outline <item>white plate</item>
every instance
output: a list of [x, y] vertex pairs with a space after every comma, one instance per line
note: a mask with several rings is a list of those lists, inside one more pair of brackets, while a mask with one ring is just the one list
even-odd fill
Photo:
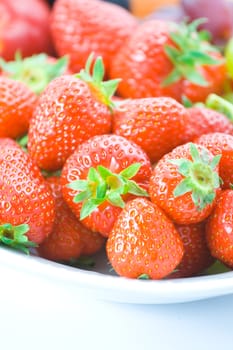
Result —
[[89, 271], [60, 264], [53, 262], [34, 256], [29, 256], [10, 250], [0, 247], [0, 265], [1, 269], [15, 270], [27, 277], [30, 284], [30, 276], [36, 277], [43, 285], [43, 281], [51, 281], [56, 286], [66, 288], [72, 292], [85, 294], [100, 300], [128, 303], [145, 304], [159, 304], [178, 303], [192, 301], [233, 294], [233, 271], [214, 275], [188, 278], [155, 281], [149, 280], [136, 280], [123, 278], [115, 275], [109, 271], [110, 267], [107, 263], [106, 257], [102, 254], [96, 257], [96, 264], [93, 271]]

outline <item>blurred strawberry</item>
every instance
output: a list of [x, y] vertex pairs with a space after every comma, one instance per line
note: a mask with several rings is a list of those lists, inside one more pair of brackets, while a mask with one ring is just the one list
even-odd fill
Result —
[[116, 53], [137, 26], [137, 21], [135, 17], [123, 8], [115, 4], [97, 0], [88, 1], [84, 0], [57, 0], [54, 5], [52, 11], [51, 30], [54, 43], [57, 51], [60, 56], [69, 55], [70, 59], [70, 66], [73, 71], [77, 72], [84, 67], [86, 61], [90, 53], [94, 52], [96, 56], [102, 56], [107, 72], [112, 59]]
[[50, 34], [49, 22], [50, 16], [50, 9], [47, 3], [40, 0], [22, 0], [18, 1], [12, 0], [1, 0], [0, 5], [1, 20], [0, 37], [0, 56], [7, 60], [13, 60], [17, 50], [21, 51], [23, 57], [32, 55], [32, 54], [44, 52], [52, 55], [54, 51]]
[[37, 97], [23, 82], [17, 81], [0, 75], [0, 137], [7, 137], [16, 138], [21, 136], [27, 132], [29, 126], [29, 122], [32, 116], [35, 106], [37, 102]]

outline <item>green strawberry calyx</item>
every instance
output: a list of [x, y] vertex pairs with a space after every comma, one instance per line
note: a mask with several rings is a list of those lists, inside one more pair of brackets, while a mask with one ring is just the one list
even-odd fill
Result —
[[216, 65], [221, 64], [223, 59], [213, 57], [209, 54], [218, 52], [217, 48], [209, 42], [208, 32], [204, 31], [198, 31], [196, 28], [206, 20], [201, 18], [188, 24], [184, 22], [175, 25], [175, 29], [170, 32], [170, 38], [176, 46], [165, 45], [164, 49], [167, 56], [172, 63], [174, 67], [170, 74], [166, 77], [162, 83], [162, 86], [166, 86], [176, 82], [183, 78], [185, 78], [195, 84], [201, 86], [207, 86], [208, 82], [197, 68], [201, 66], [210, 65]]
[[97, 166], [97, 168], [91, 167], [89, 170], [88, 175], [86, 180], [77, 180], [72, 182], [67, 185], [70, 188], [79, 192], [76, 196], [75, 194], [73, 201], [77, 203], [83, 202], [80, 214], [80, 220], [82, 220], [88, 216], [98, 207], [106, 201], [115, 206], [122, 208], [126, 205], [122, 197], [122, 196], [128, 193], [138, 196], [148, 196], [148, 193], [134, 181], [130, 179], [136, 175], [141, 166], [141, 163], [134, 163], [117, 174], [113, 173], [107, 168], [101, 165]]
[[113, 103], [112, 98], [116, 91], [119, 83], [122, 79], [115, 79], [104, 81], [105, 69], [102, 57], [98, 56], [94, 62], [94, 53], [91, 53], [88, 58], [86, 62], [85, 68], [83, 69], [77, 74], [75, 76], [84, 81], [89, 85], [102, 102], [108, 106], [112, 110], [115, 106], [114, 101]]
[[29, 254], [29, 248], [32, 248], [37, 246], [35, 243], [29, 240], [26, 234], [29, 230], [29, 225], [25, 224], [23, 224], [15, 226], [9, 223], [5, 223], [5, 224], [0, 225], [0, 244], [2, 244], [23, 252], [27, 254]]
[[65, 73], [68, 67], [68, 57], [64, 56], [58, 59], [53, 60], [47, 55], [43, 53], [33, 55], [22, 59], [20, 52], [18, 51], [15, 56], [15, 60], [7, 62], [2, 58], [0, 58], [0, 69], [4, 72], [12, 79], [18, 80], [24, 82], [31, 90], [37, 94], [39, 94], [43, 91], [50, 81], [59, 76]]
[[192, 200], [198, 210], [203, 210], [207, 205], [212, 203], [215, 198], [216, 194], [216, 189], [220, 187], [220, 178], [216, 169], [221, 157], [221, 155], [214, 156], [211, 160], [209, 153], [205, 147], [201, 147], [200, 152], [197, 148], [195, 144], [190, 143], [190, 152], [192, 160], [184, 158], [178, 159], [173, 159], [169, 161], [169, 162], [178, 166], [178, 171], [184, 178], [176, 187], [173, 193], [175, 197], [181, 196], [191, 191]]

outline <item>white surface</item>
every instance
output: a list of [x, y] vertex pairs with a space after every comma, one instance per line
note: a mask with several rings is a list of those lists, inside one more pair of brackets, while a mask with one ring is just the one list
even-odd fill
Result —
[[[73, 288], [69, 278], [63, 279], [65, 270], [61, 267], [53, 269], [49, 263], [47, 276], [40, 264], [36, 259], [1, 250], [0, 257], [1, 292], [0, 318], [1, 350], [67, 350], [71, 349], [94, 350], [177, 350], [207, 350], [231, 349], [233, 340], [232, 323], [233, 295], [193, 302], [159, 305], [118, 303], [96, 299], [96, 293], [85, 293], [85, 289]], [[12, 257], [11, 261], [6, 262], [5, 257]], [[63, 283], [56, 282], [59, 275]], [[29, 265], [25, 269], [25, 261]], [[171, 288], [168, 293], [174, 293]], [[50, 275], [52, 271], [55, 275]]]
[[6, 249], [0, 248], [0, 266], [11, 271], [16, 271], [29, 280], [36, 277], [36, 282], [42, 285], [48, 281], [53, 285], [60, 289], [64, 284], [70, 292], [94, 298], [99, 300], [129, 303], [146, 304], [157, 304], [176, 303], [199, 300], [212, 297], [233, 294], [233, 271], [222, 274], [190, 278], [163, 280], [158, 281], [130, 279], [122, 278], [118, 276], [109, 274], [110, 267], [105, 260], [102, 254], [97, 259], [95, 271], [87, 271], [51, 262], [47, 260], [36, 257], [28, 256]]

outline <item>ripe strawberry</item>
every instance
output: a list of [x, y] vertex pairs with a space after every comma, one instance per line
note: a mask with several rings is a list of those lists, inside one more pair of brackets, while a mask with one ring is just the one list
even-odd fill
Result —
[[175, 225], [176, 228], [181, 237], [184, 247], [184, 254], [182, 259], [180, 263], [177, 267], [175, 272], [171, 274], [170, 278], [171, 277], [188, 277], [202, 273], [202, 272], [213, 264], [215, 260], [211, 254], [209, 249], [207, 245], [205, 234], [205, 222], [201, 222], [201, 223], [189, 225]]
[[194, 106], [187, 109], [188, 115], [186, 126], [186, 138], [187, 142], [192, 141], [203, 134], [217, 132], [221, 132], [231, 134], [233, 134], [233, 123], [223, 114], [219, 112], [204, 106]]
[[50, 189], [42, 176], [38, 167], [33, 162], [29, 156], [12, 140], [1, 138], [0, 141], [0, 201], [1, 205], [0, 214], [0, 236], [1, 242], [20, 249], [24, 250], [31, 244], [27, 240], [40, 244], [51, 232], [55, 216], [54, 201]]
[[1, 0], [0, 4], [1, 22], [1, 33], [0, 56], [7, 60], [11, 60], [14, 59], [15, 52], [18, 50], [22, 53], [23, 57], [29, 56], [33, 54], [45, 52], [51, 55], [54, 51], [51, 38], [49, 25], [50, 13], [50, 9], [47, 3], [43, 2], [40, 0], [22, 0], [18, 1], [12, 0]]
[[115, 271], [121, 276], [132, 278], [140, 278], [161, 279], [171, 273], [181, 261], [183, 254], [183, 245], [180, 237], [172, 222], [163, 212], [159, 207], [148, 200], [144, 198], [137, 198], [128, 202], [116, 221], [110, 234], [107, 240], [106, 247], [107, 255], [110, 262]]
[[28, 149], [31, 156], [40, 168], [51, 171], [61, 169], [65, 161], [72, 153], [78, 145], [94, 135], [105, 134], [111, 132], [111, 109], [112, 105], [111, 98], [116, 88], [118, 81], [111, 81], [103, 82], [104, 70], [103, 64], [100, 57], [95, 62], [92, 76], [90, 72], [90, 67], [92, 63], [92, 56], [90, 56], [87, 62], [85, 70], [82, 70], [77, 76], [69, 75], [64, 75], [55, 79], [49, 83], [46, 89], [40, 96], [31, 121], [28, 136]]
[[[56, 215], [52, 231], [48, 238], [40, 245], [38, 249], [39, 255], [45, 258], [56, 261], [69, 261], [72, 259], [76, 259], [82, 255], [89, 255], [85, 253], [91, 253], [92, 254], [98, 251], [104, 244], [104, 238], [99, 234], [91, 232], [86, 228], [84, 227], [73, 213], [64, 200], [62, 194], [62, 188], [59, 177], [52, 176], [47, 179], [52, 191], [53, 196], [55, 200], [55, 207]], [[88, 244], [92, 248], [88, 250]]]
[[68, 61], [67, 57], [63, 57], [59, 59], [45, 54], [44, 53], [38, 54], [24, 58], [22, 58], [20, 53], [17, 52], [14, 60], [8, 62], [1, 58], [0, 59], [0, 63], [1, 75], [7, 76], [12, 79], [19, 80], [23, 82], [33, 91], [37, 94], [39, 94], [43, 91], [50, 81], [59, 76], [63, 74], [69, 74], [68, 65]]
[[223, 188], [229, 188], [233, 181], [233, 171], [231, 165], [233, 162], [232, 157], [233, 159], [233, 136], [225, 133], [216, 132], [214, 133], [205, 134], [195, 139], [195, 143], [197, 143], [205, 147], [210, 150], [212, 154], [217, 155], [221, 155], [219, 166], [219, 174], [222, 181], [221, 186]]
[[207, 221], [206, 234], [207, 243], [212, 255], [228, 266], [233, 267], [233, 218], [232, 214], [233, 196], [233, 190], [229, 189], [223, 191], [218, 198], [217, 203], [214, 210], [211, 214]]
[[115, 221], [124, 206], [124, 201], [132, 197], [132, 195], [140, 196], [141, 195], [146, 196], [148, 187], [149, 179], [152, 170], [150, 162], [147, 156], [139, 146], [123, 137], [111, 134], [99, 135], [91, 138], [87, 141], [78, 146], [74, 153], [68, 158], [62, 170], [61, 180], [63, 187], [63, 195], [66, 201], [76, 215], [81, 219], [83, 224], [93, 231], [101, 233], [104, 236], [108, 236]]
[[147, 154], [152, 162], [158, 161], [162, 156], [180, 144], [184, 143], [184, 135], [187, 123], [187, 113], [184, 107], [174, 99], [167, 97], [161, 97], [157, 98], [150, 98], [126, 100], [120, 103], [113, 112], [113, 133], [123, 136], [139, 145]]
[[29, 123], [33, 113], [37, 101], [37, 97], [24, 83], [6, 77], [0, 76], [0, 137], [7, 137], [16, 138], [21, 136], [28, 131]]
[[183, 23], [179, 25], [171, 22], [153, 19], [146, 21], [136, 28], [130, 38], [114, 57], [110, 69], [110, 77], [121, 77], [122, 79], [118, 89], [119, 95], [128, 98], [168, 96], [172, 97], [181, 102], [184, 95], [193, 102], [204, 101], [211, 92], [221, 93], [226, 77], [226, 66], [223, 57], [211, 44], [204, 40], [202, 34], [197, 31], [197, 27], [200, 21], [196, 21], [188, 25]]
[[189, 224], [201, 222], [211, 213], [216, 200], [216, 194], [220, 188], [220, 180], [218, 174], [218, 164], [220, 156], [213, 157], [212, 153], [203, 147], [191, 143], [187, 143], [177, 147], [160, 159], [154, 168], [150, 181], [149, 194], [152, 201], [162, 208], [165, 212], [175, 223], [182, 224]]
[[129, 36], [133, 32], [137, 25], [137, 21], [135, 17], [126, 10], [119, 6], [102, 1], [96, 0], [89, 1], [83, 0], [57, 0], [52, 10], [51, 29], [54, 44], [57, 51], [60, 56], [67, 55], [70, 57], [70, 67], [74, 72], [78, 72], [84, 65], [90, 53], [94, 52], [96, 56], [101, 55], [108, 73], [110, 63], [113, 57]]

